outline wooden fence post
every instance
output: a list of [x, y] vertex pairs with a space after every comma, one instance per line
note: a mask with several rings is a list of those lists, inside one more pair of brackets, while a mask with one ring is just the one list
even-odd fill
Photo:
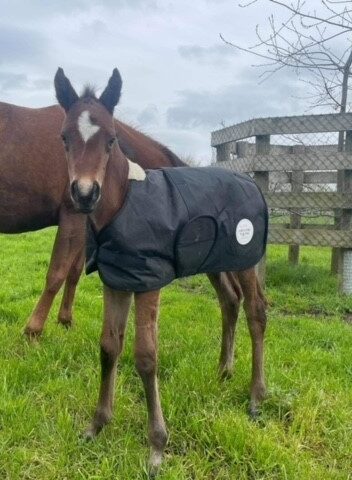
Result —
[[[291, 176], [291, 191], [294, 193], [302, 193], [303, 189], [304, 172], [301, 170], [293, 170]], [[289, 263], [293, 265], [297, 265], [299, 261], [299, 255], [300, 249], [299, 245], [289, 245], [288, 255], [288, 259]], [[296, 229], [301, 227], [301, 216], [299, 212], [290, 214], [290, 228]], [[305, 145], [296, 145], [292, 147], [292, 154], [300, 154], [304, 153], [305, 149]]]
[[217, 146], [216, 148], [217, 156], [217, 160], [215, 161], [220, 162], [227, 161], [231, 159], [231, 150], [232, 142], [228, 142]]
[[[340, 249], [339, 260], [339, 282], [341, 293], [352, 294], [352, 249]], [[347, 195], [352, 195], [352, 169], [341, 170], [340, 177], [341, 191]], [[347, 230], [351, 228], [352, 218], [352, 209], [344, 209], [342, 211], [339, 223], [340, 229]], [[351, 155], [351, 162], [352, 160], [352, 131], [347, 131], [346, 136], [345, 151]]]
[[[333, 247], [331, 251], [331, 273], [339, 275], [341, 280], [342, 259], [343, 255], [342, 249], [340, 248]], [[337, 170], [337, 192], [343, 191], [344, 185], [344, 172], [340, 170]], [[341, 218], [343, 213], [342, 210], [334, 210], [334, 225], [336, 229], [341, 229]], [[338, 152], [342, 152], [344, 149], [344, 144], [345, 132], [341, 130], [338, 135]], [[347, 143], [347, 137], [346, 140]]]
[[[270, 135], [256, 135], [256, 155], [270, 155]], [[269, 188], [269, 171], [254, 171], [254, 179], [257, 184], [260, 188], [264, 195], [268, 192]], [[257, 266], [257, 271], [259, 280], [263, 288], [265, 287], [266, 261], [266, 253]]]
[[236, 143], [236, 153], [238, 158], [241, 158], [246, 157], [247, 151], [248, 142], [243, 141], [239, 141], [237, 142]]

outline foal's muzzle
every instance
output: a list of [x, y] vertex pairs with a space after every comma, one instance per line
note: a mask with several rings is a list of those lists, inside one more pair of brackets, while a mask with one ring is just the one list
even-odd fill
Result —
[[97, 203], [100, 198], [101, 190], [99, 183], [95, 181], [90, 184], [79, 182], [78, 180], [74, 180], [71, 184], [70, 189], [71, 197], [76, 208], [79, 212], [84, 213], [91, 213], [94, 209]]

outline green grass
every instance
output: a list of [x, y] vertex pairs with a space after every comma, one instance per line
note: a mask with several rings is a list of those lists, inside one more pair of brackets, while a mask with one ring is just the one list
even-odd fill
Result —
[[[329, 250], [304, 247], [300, 266], [291, 269], [286, 263], [287, 248], [270, 246], [267, 291], [270, 305], [266, 344], [266, 368], [269, 393], [264, 403], [262, 418], [256, 423], [249, 420], [247, 414], [250, 371], [250, 342], [242, 312], [239, 321], [235, 377], [229, 381], [218, 382], [216, 375], [220, 338], [220, 314], [214, 294], [205, 277], [196, 277], [176, 282], [163, 290], [160, 320], [160, 383], [162, 403], [170, 434], [165, 463], [159, 479], [325, 479], [352, 479], [352, 325], [347, 321], [352, 311], [352, 299], [337, 294], [336, 280], [329, 275]], [[128, 337], [119, 368], [114, 419], [93, 444], [84, 443], [79, 436], [89, 420], [96, 402], [99, 380], [99, 341], [102, 306], [101, 284], [96, 276], [81, 279], [76, 300], [74, 329], [66, 331], [56, 324], [59, 298], [55, 305], [40, 343], [30, 345], [20, 334], [41, 290], [53, 239], [54, 229], [32, 234], [0, 237], [1, 290], [0, 295], [0, 480], [144, 479], [147, 454], [146, 411], [141, 383], [135, 371], [132, 353], [133, 321], [129, 322]]]

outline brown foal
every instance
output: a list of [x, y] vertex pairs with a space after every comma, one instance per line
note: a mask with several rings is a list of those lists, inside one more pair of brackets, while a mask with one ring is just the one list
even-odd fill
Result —
[[[90, 89], [79, 97], [60, 68], [55, 77], [56, 95], [66, 114], [62, 129], [62, 136], [67, 158], [72, 201], [78, 211], [88, 214], [95, 229], [99, 231], [108, 224], [123, 204], [130, 180], [138, 181], [141, 169], [133, 165], [123, 153], [117, 140], [112, 114], [120, 96], [122, 80], [116, 68], [99, 100]], [[230, 376], [233, 366], [235, 330], [241, 298], [244, 297], [244, 306], [252, 342], [252, 372], [250, 413], [256, 416], [259, 404], [265, 393], [263, 358], [263, 342], [266, 323], [265, 300], [253, 268], [236, 274], [231, 272], [209, 275], [210, 280], [217, 293], [222, 313], [222, 340], [219, 369], [222, 376]], [[148, 433], [151, 450], [150, 461], [151, 472], [155, 473], [160, 465], [167, 440], [167, 434], [160, 401], [157, 377], [157, 328], [159, 301], [159, 290], [145, 293], [135, 293], [135, 365], [144, 385], [148, 411]], [[87, 439], [95, 437], [112, 416], [116, 362], [122, 350], [128, 314], [133, 292], [115, 291], [104, 285], [104, 320], [101, 338], [101, 365], [102, 373], [99, 400], [91, 423], [86, 432]]]

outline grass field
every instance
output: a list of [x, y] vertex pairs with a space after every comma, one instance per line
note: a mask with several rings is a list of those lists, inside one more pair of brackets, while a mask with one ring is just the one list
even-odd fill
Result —
[[[352, 479], [352, 299], [337, 295], [336, 280], [329, 275], [329, 250], [303, 248], [301, 265], [293, 269], [286, 265], [286, 248], [270, 247], [269, 253], [268, 285], [267, 290], [270, 305], [266, 344], [266, 371], [269, 391], [260, 421], [253, 423], [247, 416], [250, 369], [250, 342], [242, 312], [239, 322], [235, 377], [222, 383], [217, 380], [216, 371], [220, 339], [220, 314], [214, 294], [205, 277], [196, 277], [176, 282], [163, 291], [160, 324], [160, 384], [163, 407], [170, 435], [165, 464], [159, 479], [315, 479]], [[86, 443], [78, 436], [87, 424], [96, 402], [99, 379], [99, 340], [102, 308], [101, 286], [97, 277], [82, 278], [76, 300], [74, 329], [66, 331], [56, 324], [57, 301], [40, 343], [30, 345], [20, 334], [40, 292], [48, 262], [54, 231], [50, 230], [19, 236], [0, 236], [1, 289], [0, 296], [0, 480], [145, 479], [145, 462], [147, 457], [146, 410], [141, 383], [134, 369], [132, 353], [133, 321], [129, 323], [127, 343], [120, 363], [117, 385], [115, 417], [94, 443]]]

